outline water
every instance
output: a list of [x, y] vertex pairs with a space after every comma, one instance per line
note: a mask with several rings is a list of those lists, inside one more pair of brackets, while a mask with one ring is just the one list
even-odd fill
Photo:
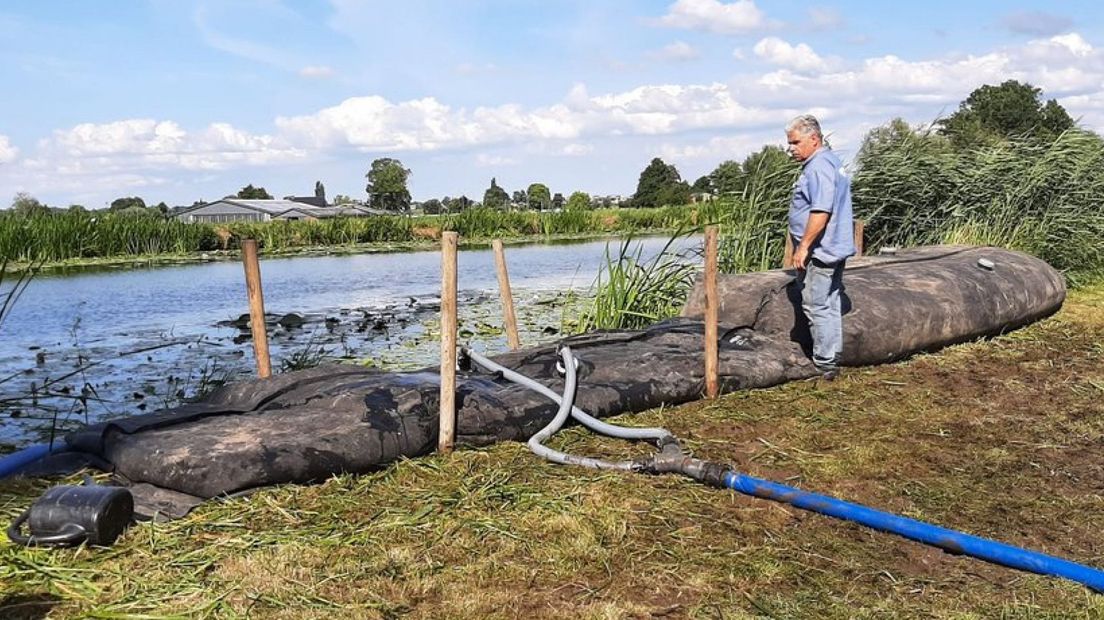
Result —
[[[240, 262], [213, 262], [200, 264], [45, 274], [35, 277], [0, 328], [0, 443], [23, 444], [40, 439], [53, 428], [67, 430], [84, 423], [172, 406], [218, 382], [246, 378], [256, 371], [247, 331], [228, 323], [249, 312]], [[440, 288], [440, 254], [436, 251], [261, 259], [266, 311], [277, 316], [295, 312], [307, 319], [302, 327], [269, 326], [274, 371], [282, 362], [300, 357], [350, 360], [394, 369], [432, 364], [440, 345], [434, 343]], [[587, 296], [605, 258], [607, 240], [569, 244], [542, 244], [508, 247], [506, 253], [523, 344], [556, 338], [563, 319], [576, 315], [578, 299]], [[462, 250], [458, 257], [461, 341], [481, 350], [504, 350], [493, 253], [488, 250]], [[654, 256], [668, 240], [664, 237], [640, 238], [645, 257]], [[701, 243], [698, 238], [681, 241], [680, 248]], [[616, 253], [619, 240], [610, 240], [611, 252]]]

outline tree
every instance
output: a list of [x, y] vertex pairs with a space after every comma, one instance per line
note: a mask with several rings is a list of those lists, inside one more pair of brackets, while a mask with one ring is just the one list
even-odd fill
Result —
[[512, 199], [512, 204], [515, 209], [528, 209], [528, 198], [525, 190], [517, 190], [513, 192]]
[[565, 210], [572, 211], [580, 211], [590, 209], [591, 201], [589, 194], [581, 191], [576, 191], [571, 194], [566, 203]]
[[435, 199], [431, 199], [422, 203], [422, 209], [424, 214], [431, 215], [436, 215], [442, 213], [442, 210], [445, 208], [441, 200]]
[[314, 192], [315, 197], [320, 199], [324, 205], [326, 202], [326, 194], [324, 186], [321, 181], [316, 181]]
[[703, 175], [697, 179], [691, 187], [691, 188], [694, 193], [712, 193], [713, 188], [711, 179], [709, 175]]
[[510, 200], [509, 194], [496, 183], [496, 179], [492, 178], [490, 187], [485, 191], [483, 199], [483, 206], [488, 208], [501, 209], [506, 208]]
[[356, 201], [350, 196], [341, 194], [337, 194], [334, 198], [333, 204], [336, 205], [355, 204]]
[[746, 177], [742, 166], [739, 162], [732, 160], [727, 160], [718, 165], [710, 174], [710, 183], [717, 196], [726, 196], [741, 195], [746, 185]]
[[1043, 102], [1041, 98], [1041, 89], [1015, 80], [1007, 80], [998, 86], [984, 85], [974, 90], [960, 105], [958, 110], [948, 117], [939, 121], [940, 133], [949, 137], [954, 145], [960, 148], [993, 143], [1013, 136], [1028, 136], [1050, 142], [1060, 133], [1074, 126], [1074, 122], [1064, 108], [1053, 99]]
[[110, 203], [109, 209], [112, 211], [121, 211], [127, 209], [134, 209], [136, 208], [145, 209], [146, 205], [143, 199], [139, 197], [122, 197], [116, 199]]
[[151, 208], [155, 209], [163, 215], [167, 215], [169, 212], [169, 207], [163, 200], [156, 205]]
[[251, 183], [241, 189], [237, 194], [236, 197], [240, 199], [253, 200], [269, 200], [273, 198], [263, 187], [254, 187]]
[[562, 194], [558, 192], [554, 194], [554, 195], [551, 201], [552, 209], [557, 211], [563, 209], [566, 201]]
[[370, 169], [365, 175], [368, 180], [366, 188], [369, 198], [369, 206], [389, 211], [400, 212], [409, 211], [411, 198], [407, 185], [407, 181], [412, 171], [405, 168], [399, 160], [391, 158], [380, 158], [373, 161]]
[[633, 206], [646, 208], [665, 205], [688, 204], [690, 195], [690, 188], [682, 179], [674, 165], [665, 164], [661, 158], [653, 158], [649, 165], [643, 170], [639, 178], [636, 192], [633, 197]]
[[540, 210], [544, 210], [550, 208], [551, 202], [551, 196], [549, 188], [545, 185], [540, 183], [532, 183], [527, 190], [528, 204], [531, 209]]
[[18, 215], [26, 217], [36, 217], [49, 214], [49, 208], [41, 203], [38, 199], [26, 192], [18, 192], [13, 198], [11, 205], [12, 212]]
[[456, 212], [461, 212], [470, 208], [473, 206], [473, 201], [462, 194], [461, 196], [452, 200], [450, 210], [454, 210]]

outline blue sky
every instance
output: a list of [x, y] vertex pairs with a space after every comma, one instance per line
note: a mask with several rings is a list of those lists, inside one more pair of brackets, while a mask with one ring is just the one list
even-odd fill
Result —
[[229, 1], [143, 0], [8, 0], [0, 6], [0, 79], [9, 86], [0, 102], [0, 207], [19, 191], [58, 207], [75, 203], [98, 209], [121, 195], [176, 205], [220, 198], [251, 182], [277, 195], [309, 194], [320, 179], [330, 193], [364, 198], [364, 173], [374, 158], [395, 156], [414, 172], [409, 182], [415, 199], [465, 194], [479, 200], [492, 177], [510, 191], [541, 181], [561, 193], [632, 194], [640, 171], [656, 155], [675, 165], [690, 182], [722, 162], [783, 140], [781, 128], [795, 114], [814, 111], [845, 158], [854, 152], [865, 132], [896, 117], [923, 124], [951, 111], [975, 87], [1014, 78], [1040, 86], [1090, 129], [1104, 130], [1104, 12], [1093, 2], [799, 2], [787, 0], [487, 0], [455, 1], [253, 0]]

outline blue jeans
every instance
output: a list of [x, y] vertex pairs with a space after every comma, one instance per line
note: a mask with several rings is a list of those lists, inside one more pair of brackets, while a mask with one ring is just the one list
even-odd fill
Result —
[[802, 307], [809, 322], [813, 343], [813, 360], [817, 367], [823, 369], [835, 368], [839, 363], [843, 346], [841, 305], [842, 275], [845, 260], [832, 264], [827, 264], [812, 258], [807, 264], [800, 281], [802, 289]]

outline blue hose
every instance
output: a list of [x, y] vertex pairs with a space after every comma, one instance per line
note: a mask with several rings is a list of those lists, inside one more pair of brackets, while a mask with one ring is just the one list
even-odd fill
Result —
[[54, 446], [50, 443], [33, 445], [15, 452], [0, 456], [0, 479], [10, 476], [24, 467], [49, 455], [55, 453], [69, 451], [68, 446], [63, 442], [59, 442], [60, 445]]
[[950, 553], [966, 555], [1010, 567], [1045, 575], [1060, 576], [1080, 583], [1098, 592], [1104, 593], [1104, 571], [1051, 556], [880, 511], [827, 496], [816, 494], [727, 470], [722, 479], [725, 487], [745, 494], [791, 504], [798, 507], [841, 519], [855, 522], [878, 530], [897, 534], [910, 539], [939, 547]]

